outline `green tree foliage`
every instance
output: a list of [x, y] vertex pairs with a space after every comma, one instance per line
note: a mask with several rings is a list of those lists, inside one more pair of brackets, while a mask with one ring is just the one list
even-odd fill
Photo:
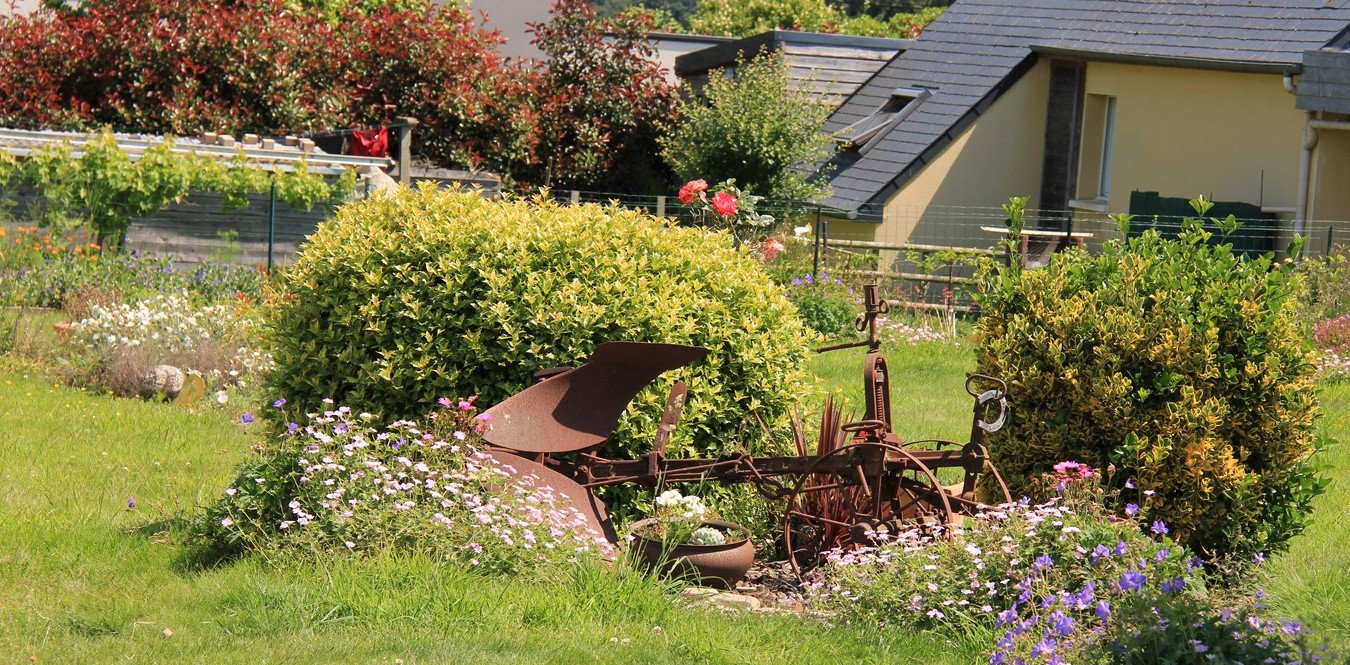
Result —
[[[605, 17], [632, 11], [648, 11], [658, 18], [654, 28], [665, 31], [683, 32], [687, 29], [689, 17], [693, 14], [696, 6], [696, 0], [600, 0], [595, 3], [598, 15]], [[670, 22], [660, 20], [668, 15]]]
[[490, 201], [473, 193], [448, 193], [426, 186], [349, 204], [319, 227], [285, 277], [286, 293], [269, 312], [277, 370], [267, 383], [275, 398], [286, 397], [290, 417], [323, 409], [322, 398], [332, 398], [390, 420], [430, 411], [440, 397], [477, 394], [481, 405], [492, 405], [531, 384], [534, 370], [581, 363], [604, 341], [628, 340], [699, 345], [710, 349], [707, 359], [668, 375], [640, 394], [601, 453], [624, 460], [648, 453], [671, 384], [677, 376], [688, 383], [690, 399], [672, 441], [671, 454], [714, 456], [742, 446], [754, 454], [768, 452], [769, 443], [759, 422], [779, 423], [802, 388], [806, 343], [798, 314], [747, 253], [733, 249], [727, 237], [690, 228], [669, 228], [659, 220], [621, 207], [565, 206], [541, 200]]
[[693, 33], [745, 37], [771, 30], [780, 29], [873, 36], [912, 38], [918, 36], [925, 26], [939, 15], [944, 7], [922, 7], [911, 13], [878, 12], [874, 14], [863, 11], [853, 15], [823, 0], [698, 0], [697, 8], [688, 21]]
[[704, 179], [710, 182], [734, 179], [739, 187], [771, 200], [811, 201], [823, 195], [823, 185], [813, 182], [807, 169], [828, 155], [833, 143], [820, 130], [830, 109], [807, 94], [791, 89], [786, 65], [776, 56], [770, 55], [739, 63], [732, 78], [713, 71], [701, 97], [689, 97], [680, 102], [681, 123], [662, 144], [667, 161], [682, 180]]
[[[1164, 522], [1178, 540], [1208, 555], [1276, 550], [1304, 527], [1312, 499], [1322, 488], [1308, 460], [1314, 449], [1314, 363], [1294, 298], [1298, 288], [1289, 263], [1276, 263], [1271, 255], [1244, 260], [1227, 244], [1216, 243], [1200, 219], [1189, 219], [1175, 241], [1152, 231], [1108, 243], [1096, 255], [1071, 248], [1042, 269], [1024, 270], [1015, 265], [990, 278], [978, 299], [983, 312], [977, 329], [978, 371], [1006, 379], [1013, 417], [1006, 427], [989, 438], [990, 450], [1015, 495], [1027, 491], [1030, 481], [1062, 460], [1076, 460], [1101, 469], [1113, 464], [1123, 500], [1137, 504], [1139, 519]], [[1226, 235], [1238, 226], [1232, 217], [1208, 221]], [[1010, 206], [1014, 239], [1020, 223], [1022, 199]], [[1202, 200], [1193, 203], [1202, 216], [1210, 204]]]

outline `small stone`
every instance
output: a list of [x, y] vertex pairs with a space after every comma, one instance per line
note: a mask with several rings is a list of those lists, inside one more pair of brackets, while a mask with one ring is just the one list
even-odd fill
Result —
[[740, 611], [757, 611], [762, 607], [759, 599], [753, 597], [731, 592], [715, 594], [700, 601], [695, 605], [704, 605], [724, 609]]
[[183, 388], [185, 377], [183, 370], [169, 365], [157, 365], [149, 370], [143, 378], [142, 383], [142, 395], [148, 397], [157, 394], [163, 394], [165, 398], [171, 400], [177, 397]]
[[735, 587], [735, 591], [744, 593], [757, 591], [759, 588], [752, 584], [741, 583], [737, 583]]

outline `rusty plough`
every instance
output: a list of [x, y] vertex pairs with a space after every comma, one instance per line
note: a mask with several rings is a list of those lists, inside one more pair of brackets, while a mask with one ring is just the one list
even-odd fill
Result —
[[793, 568], [799, 572], [814, 565], [822, 552], [832, 548], [875, 544], [879, 533], [896, 533], [916, 526], [949, 525], [984, 508], [984, 501], [1004, 502], [1011, 499], [983, 444], [984, 433], [998, 430], [1007, 419], [1006, 384], [992, 377], [972, 374], [965, 385], [975, 404], [969, 443], [932, 440], [903, 442], [893, 431], [888, 373], [877, 330], [877, 316], [889, 312], [889, 303], [879, 297], [876, 284], [864, 288], [865, 311], [858, 316], [857, 329], [868, 334], [866, 340], [822, 348], [820, 352], [867, 346], [864, 367], [866, 401], [864, 419], [840, 425], [846, 442], [813, 455], [753, 456], [738, 451], [712, 459], [677, 459], [666, 456], [669, 437], [679, 421], [688, 390], [682, 381], [673, 386], [651, 451], [640, 459], [614, 460], [597, 455], [632, 398], [663, 373], [693, 363], [708, 354], [702, 347], [614, 341], [600, 345], [586, 364], [573, 368], [556, 368], [536, 373], [539, 382], [489, 409], [491, 428], [483, 434], [490, 455], [522, 476], [532, 474], [574, 502], [596, 530], [617, 541], [605, 507], [591, 491], [597, 487], [625, 483], [655, 486], [661, 483], [701, 482], [752, 483], [769, 499], [785, 500], [782, 534]]

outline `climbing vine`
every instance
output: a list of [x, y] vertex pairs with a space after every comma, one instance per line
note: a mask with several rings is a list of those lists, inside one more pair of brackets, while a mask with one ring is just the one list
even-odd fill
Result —
[[[333, 183], [309, 171], [302, 160], [290, 170], [268, 170], [250, 160], [241, 152], [226, 163], [190, 152], [175, 151], [173, 138], [148, 147], [135, 158], [122, 149], [111, 132], [106, 131], [92, 136], [77, 152], [69, 143], [46, 146], [19, 160], [5, 153], [0, 163], [0, 182], [6, 182], [18, 175], [41, 191], [49, 208], [63, 216], [85, 222], [101, 247], [121, 247], [132, 219], [153, 215], [170, 203], [183, 200], [191, 191], [211, 191], [223, 194], [226, 209], [247, 207], [249, 195], [267, 192], [275, 180], [277, 200], [296, 208], [309, 209], [321, 201], [337, 200], [353, 192], [356, 176], [350, 170]], [[47, 215], [39, 222], [49, 226], [54, 216]]]

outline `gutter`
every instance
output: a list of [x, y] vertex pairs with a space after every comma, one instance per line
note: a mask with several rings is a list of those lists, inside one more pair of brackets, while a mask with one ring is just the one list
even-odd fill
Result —
[[1048, 45], [1034, 45], [1030, 48], [1034, 52], [1047, 55], [1069, 57], [1092, 61], [1150, 65], [1239, 72], [1285, 74], [1298, 67], [1298, 62], [1277, 62], [1174, 56], [1165, 56], [1131, 53], [1107, 52]]

